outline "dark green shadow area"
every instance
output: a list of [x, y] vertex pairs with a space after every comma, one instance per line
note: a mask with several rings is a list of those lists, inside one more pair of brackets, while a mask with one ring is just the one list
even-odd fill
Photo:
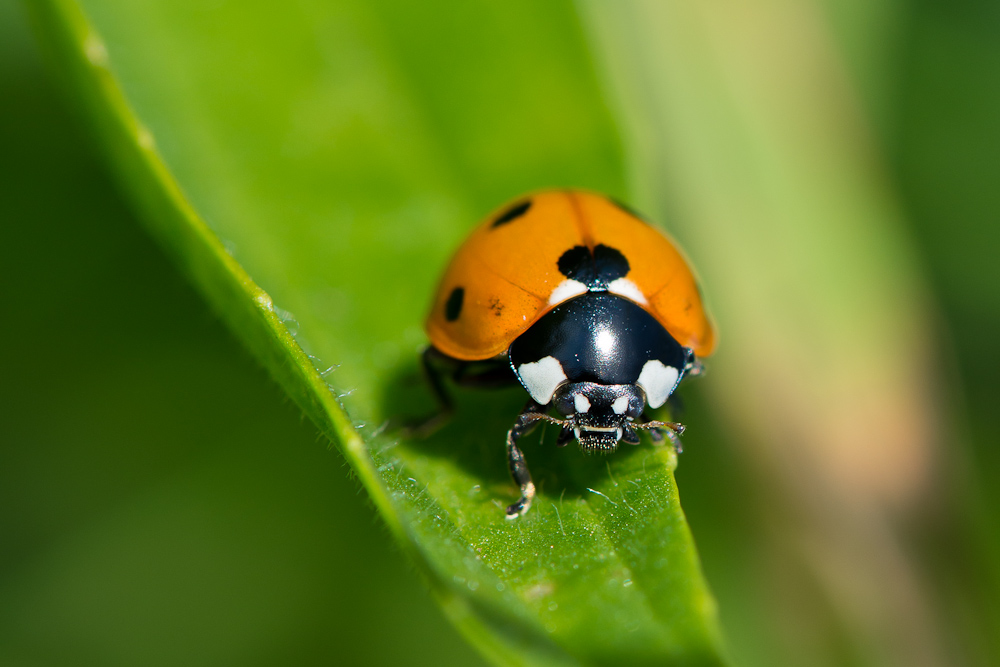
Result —
[[458, 636], [409, 570], [336, 451], [328, 449], [315, 428], [233, 339], [134, 219], [77, 124], [46, 80], [19, 7], [5, 2], [0, 5], [0, 281], [5, 305], [0, 345], [0, 663], [24, 665], [320, 665], [479, 664], [479, 658]]
[[940, 361], [939, 397], [947, 409], [944, 445], [957, 454], [957, 464], [940, 472], [941, 482], [950, 491], [938, 497], [924, 524], [916, 528], [948, 625], [953, 652], [967, 664], [995, 665], [1000, 659], [1000, 488], [995, 481], [1000, 467], [1000, 345], [1000, 272], [997, 268], [1000, 249], [1000, 64], [1000, 8], [996, 3], [977, 0], [955, 3], [938, 0], [922, 0], [909, 5], [898, 65], [899, 77], [893, 108], [893, 131], [887, 142], [914, 234], [939, 310], [933, 323], [945, 344]]

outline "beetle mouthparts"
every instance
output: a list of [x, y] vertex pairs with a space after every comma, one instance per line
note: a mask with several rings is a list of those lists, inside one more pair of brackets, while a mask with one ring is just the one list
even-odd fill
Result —
[[589, 453], [609, 453], [615, 451], [622, 436], [623, 432], [621, 428], [580, 428], [578, 427], [574, 429], [574, 433], [583, 451]]

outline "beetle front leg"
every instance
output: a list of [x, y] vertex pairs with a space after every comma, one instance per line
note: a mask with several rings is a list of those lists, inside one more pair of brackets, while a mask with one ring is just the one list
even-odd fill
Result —
[[529, 510], [536, 491], [524, 458], [523, 452], [518, 448], [516, 444], [520, 437], [530, 432], [538, 423], [537, 415], [542, 412], [543, 408], [533, 401], [529, 401], [507, 434], [507, 454], [509, 470], [514, 481], [519, 487], [521, 491], [521, 498], [506, 508], [506, 519], [515, 519], [523, 515]]
[[[663, 429], [657, 428], [649, 428], [647, 427], [643, 429], [648, 431], [654, 444], [661, 444], [664, 438], [664, 433]], [[640, 428], [644, 424], [652, 421], [644, 410], [640, 418], [642, 422], [639, 422]]]

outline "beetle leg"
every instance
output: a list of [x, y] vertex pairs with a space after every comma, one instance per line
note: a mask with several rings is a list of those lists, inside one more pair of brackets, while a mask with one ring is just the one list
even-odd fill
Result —
[[703, 362], [695, 356], [692, 350], [688, 349], [688, 358], [685, 369], [685, 374], [694, 377], [706, 374], [705, 373], [705, 368]]
[[453, 375], [456, 371], [454, 364], [449, 364], [451, 359], [440, 354], [434, 347], [427, 347], [421, 355], [422, 366], [426, 377], [441, 411], [449, 413], [453, 411], [453, 402], [444, 385], [443, 378], [445, 374]]
[[[663, 429], [657, 428], [648, 428], [647, 430], [651, 438], [655, 444], [661, 444], [664, 438], [664, 433]], [[642, 420], [639, 424], [651, 421], [648, 416], [647, 413], [643, 412], [640, 418]]]
[[670, 429], [664, 429], [665, 434], [671, 442], [677, 454], [683, 453], [683, 445], [681, 440], [678, 434], [674, 431]]
[[421, 363], [424, 374], [438, 407], [437, 412], [424, 420], [408, 426], [404, 430], [406, 434], [418, 437], [426, 437], [438, 430], [450, 419], [454, 411], [454, 404], [444, 384], [444, 377], [454, 375], [457, 371], [458, 362], [442, 354], [430, 345], [424, 351], [421, 356]]
[[542, 412], [543, 408], [533, 401], [529, 401], [507, 434], [507, 454], [509, 470], [514, 481], [520, 488], [521, 496], [517, 501], [506, 508], [506, 519], [515, 519], [525, 514], [529, 509], [535, 494], [535, 487], [533, 483], [522, 452], [517, 446], [517, 441], [524, 435], [530, 432], [539, 422], [537, 415]]
[[649, 432], [654, 444], [662, 444], [665, 435], [670, 441], [677, 453], [683, 453], [683, 447], [680, 436], [686, 428], [682, 424], [671, 422], [653, 422], [659, 426], [653, 426], [648, 423], [654, 420], [649, 419], [645, 412], [641, 415], [642, 422], [635, 424], [640, 428]]
[[444, 381], [448, 379], [461, 386], [477, 388], [495, 388], [509, 385], [517, 381], [506, 360], [497, 358], [475, 362], [462, 361], [444, 354], [432, 346], [427, 346], [421, 356], [421, 363], [424, 374], [439, 410], [432, 416], [405, 428], [405, 433], [418, 437], [427, 437], [439, 429], [450, 419], [454, 412], [454, 404]]

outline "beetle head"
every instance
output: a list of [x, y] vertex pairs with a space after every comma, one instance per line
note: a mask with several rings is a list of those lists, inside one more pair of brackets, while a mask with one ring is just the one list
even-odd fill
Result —
[[605, 385], [589, 382], [565, 383], [558, 388], [553, 397], [553, 405], [558, 412], [565, 417], [566, 424], [559, 439], [561, 445], [575, 437], [585, 452], [605, 452], [614, 451], [621, 440], [631, 444], [637, 444], [639, 439], [632, 422], [640, 416], [645, 406], [645, 396], [642, 390], [634, 385]]

